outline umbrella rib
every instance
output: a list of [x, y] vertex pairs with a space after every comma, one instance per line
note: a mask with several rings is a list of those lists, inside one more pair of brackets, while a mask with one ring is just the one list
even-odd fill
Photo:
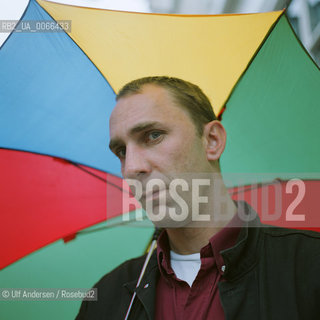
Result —
[[276, 182], [278, 181], [279, 182], [285, 181], [278, 178], [275, 179], [271, 181], [266, 182], [262, 182], [254, 184], [248, 185], [238, 186], [236, 190], [230, 193], [230, 195], [239, 194], [237, 193], [244, 192], [250, 190], [258, 189], [258, 188], [270, 185], [272, 185]]
[[109, 181], [106, 180], [108, 179], [105, 179], [95, 174], [84, 168], [80, 165], [76, 163], [69, 160], [67, 160], [68, 162], [76, 167], [81, 170], [102, 181], [118, 189], [123, 192], [129, 193], [129, 192], [125, 190], [121, 187]]
[[[85, 234], [103, 230], [115, 227], [128, 224], [134, 220], [130, 221], [124, 221], [116, 223], [113, 224], [108, 226], [100, 227], [90, 230], [85, 230], [77, 232], [77, 235]], [[148, 220], [147, 219], [145, 216], [142, 221]], [[139, 227], [141, 227], [140, 225]]]
[[[93, 169], [112, 175], [121, 179], [123, 179], [121, 177], [115, 174], [109, 172], [103, 169], [99, 168], [89, 165], [79, 163], [75, 162], [74, 161], [67, 158], [64, 158], [47, 153], [45, 153], [17, 148], [4, 147], [0, 146], [0, 150], [6, 150], [13, 151], [22, 152], [30, 154], [34, 154], [42, 156], [49, 157], [57, 161], [64, 162], [70, 164], [76, 165], [87, 166]], [[104, 181], [106, 181], [104, 179], [98, 176], [98, 177]]]

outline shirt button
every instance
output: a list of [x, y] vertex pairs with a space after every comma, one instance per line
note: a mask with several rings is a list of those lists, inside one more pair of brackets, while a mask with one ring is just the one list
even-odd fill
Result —
[[224, 274], [226, 267], [224, 264], [221, 268], [221, 270]]

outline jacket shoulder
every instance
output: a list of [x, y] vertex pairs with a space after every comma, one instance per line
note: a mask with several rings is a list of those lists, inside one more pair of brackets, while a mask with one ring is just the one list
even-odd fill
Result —
[[294, 252], [297, 254], [311, 257], [315, 255], [320, 261], [320, 233], [315, 231], [307, 230], [291, 229], [279, 227], [271, 226], [262, 227], [262, 232], [264, 235], [264, 241], [268, 244], [272, 244], [274, 250], [277, 251], [287, 250], [289, 252]]
[[142, 256], [128, 260], [121, 264], [117, 267], [108, 273], [103, 276], [94, 286], [95, 287], [99, 287], [103, 286], [110, 285], [114, 282], [121, 286], [123, 284], [134, 280], [139, 278], [138, 277], [139, 275], [145, 259], [145, 255]]
[[282, 266], [286, 266], [286, 269], [290, 267], [290, 264], [294, 263], [296, 270], [300, 271], [305, 279], [310, 278], [311, 283], [318, 279], [316, 282], [320, 285], [320, 279], [318, 275], [320, 272], [320, 233], [315, 231], [307, 230], [290, 229], [271, 226], [273, 227], [263, 227], [262, 232], [264, 235], [264, 249], [268, 256], [271, 257], [273, 262], [280, 261]]
[[97, 301], [82, 301], [82, 303], [78, 314], [76, 318], [78, 320], [92, 320], [108, 318], [109, 319], [119, 319], [124, 318], [124, 313], [123, 304], [128, 305], [127, 301], [123, 302], [125, 294], [130, 297], [129, 292], [123, 287], [126, 283], [137, 280], [139, 276], [145, 257], [144, 255], [127, 261], [123, 263], [110, 272], [103, 276], [93, 287], [97, 289]]
[[296, 237], [298, 238], [307, 240], [309, 238], [313, 239], [316, 241], [320, 241], [320, 232], [313, 231], [311, 230], [291, 229], [268, 225], [262, 225], [262, 227], [263, 233], [269, 236], [274, 237], [286, 237], [291, 238]]

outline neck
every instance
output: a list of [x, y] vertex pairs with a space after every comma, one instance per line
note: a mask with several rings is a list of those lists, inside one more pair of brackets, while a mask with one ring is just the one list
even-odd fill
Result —
[[[182, 228], [169, 228], [166, 230], [168, 235], [171, 250], [179, 254], [188, 254], [199, 253], [204, 246], [208, 244], [210, 238], [215, 234], [225, 227], [232, 219], [236, 215], [237, 209], [233, 201], [225, 188], [225, 193], [223, 199], [223, 204], [222, 201], [218, 207], [216, 203], [214, 206], [209, 206], [209, 209], [212, 210], [210, 216], [212, 223], [204, 223], [196, 225], [196, 223], [192, 222], [187, 226]], [[218, 222], [213, 219], [219, 215], [220, 217], [224, 216], [229, 218]]]

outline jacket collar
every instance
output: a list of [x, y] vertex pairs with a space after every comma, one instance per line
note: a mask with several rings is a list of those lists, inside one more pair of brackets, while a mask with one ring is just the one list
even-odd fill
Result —
[[261, 223], [257, 213], [245, 202], [240, 201], [237, 203], [238, 207], [238, 215], [244, 222], [239, 235], [236, 245], [220, 252], [224, 260], [225, 266], [224, 278], [227, 280], [232, 281], [241, 277], [252, 269], [256, 264], [258, 262], [259, 254], [262, 244], [261, 229], [262, 224]]

